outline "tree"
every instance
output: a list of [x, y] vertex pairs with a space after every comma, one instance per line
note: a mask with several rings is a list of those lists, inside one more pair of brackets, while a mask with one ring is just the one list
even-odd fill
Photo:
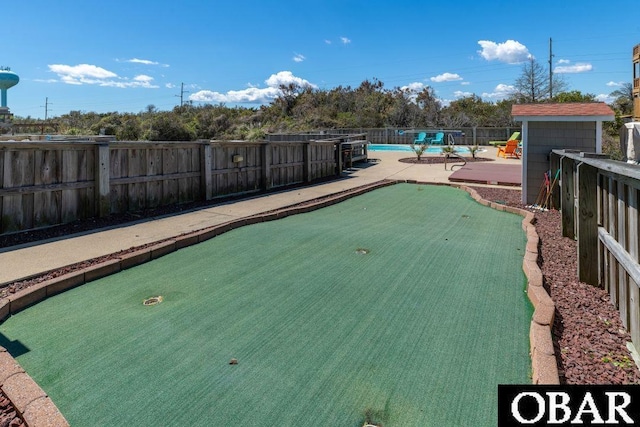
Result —
[[385, 125], [386, 114], [390, 103], [390, 95], [383, 89], [384, 85], [381, 81], [374, 78], [373, 81], [364, 80], [358, 88], [354, 92], [355, 111], [353, 112], [357, 118], [357, 122], [358, 127], [381, 127]]
[[302, 92], [304, 88], [298, 83], [293, 82], [286, 84], [279, 84], [280, 95], [274, 100], [274, 105], [279, 105], [282, 110], [282, 113], [285, 117], [290, 115], [292, 110], [295, 105], [297, 96]]
[[411, 127], [415, 121], [414, 111], [412, 111], [412, 103], [410, 99], [411, 95], [409, 91], [398, 89], [398, 92], [394, 94], [393, 98], [394, 100], [387, 114], [387, 124], [393, 127]]
[[[466, 126], [470, 126], [472, 127], [487, 123], [488, 119], [492, 114], [494, 109], [494, 105], [483, 101], [478, 95], [470, 95], [451, 102], [443, 111], [443, 116], [455, 117], [459, 124], [455, 127]], [[450, 123], [453, 120], [449, 119]]]
[[433, 126], [438, 123], [440, 114], [442, 107], [436, 96], [433, 88], [428, 86], [422, 89], [416, 96], [416, 102], [422, 111], [422, 120], [426, 126]]
[[146, 138], [151, 141], [189, 141], [195, 139], [194, 133], [173, 113], [159, 113], [153, 117], [152, 122], [151, 120], [152, 125], [150, 129], [147, 133]]
[[552, 99], [553, 102], [563, 103], [578, 102], [595, 102], [596, 98], [594, 94], [583, 94], [577, 90], [566, 92], [561, 92], [554, 96]]
[[633, 85], [630, 83], [623, 83], [620, 88], [610, 93], [610, 97], [611, 96], [616, 98], [613, 103], [613, 108], [617, 111], [622, 115], [628, 115], [633, 114]]
[[560, 76], [554, 74], [550, 87], [549, 74], [548, 70], [544, 67], [532, 57], [528, 61], [523, 64], [521, 75], [519, 76], [514, 84], [514, 97], [517, 102], [522, 103], [531, 103], [540, 102], [549, 99], [550, 89], [555, 93], [559, 93], [565, 91], [568, 85], [564, 79]]

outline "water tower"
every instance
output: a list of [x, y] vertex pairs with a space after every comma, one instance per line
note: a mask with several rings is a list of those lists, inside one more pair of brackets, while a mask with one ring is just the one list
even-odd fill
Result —
[[0, 92], [1, 96], [0, 103], [0, 133], [4, 133], [11, 128], [12, 115], [7, 106], [7, 90], [16, 85], [19, 81], [18, 75], [10, 71], [9, 67], [0, 67]]
[[7, 107], [7, 90], [12, 87], [19, 83], [19, 79], [18, 75], [10, 71], [9, 67], [0, 67], [0, 90], [1, 96], [0, 107]]

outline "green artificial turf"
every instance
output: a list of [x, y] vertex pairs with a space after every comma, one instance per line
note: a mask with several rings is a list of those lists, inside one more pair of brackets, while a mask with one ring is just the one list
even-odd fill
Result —
[[[144, 426], [175, 425], [236, 426], [362, 426], [365, 421], [390, 426], [496, 425], [498, 383], [530, 383], [528, 333], [532, 310], [525, 294], [525, 279], [521, 267], [526, 243], [519, 216], [482, 207], [462, 191], [450, 187], [401, 184], [383, 188], [318, 211], [236, 229], [206, 242], [53, 297], [8, 319], [0, 328], [2, 342], [51, 397], [73, 426]], [[161, 294], [165, 300], [157, 306], [142, 306], [143, 299]]]

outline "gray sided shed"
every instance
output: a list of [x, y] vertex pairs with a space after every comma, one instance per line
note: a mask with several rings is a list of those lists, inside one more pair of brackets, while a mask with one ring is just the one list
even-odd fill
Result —
[[[555, 149], [568, 149], [591, 153], [602, 153], [602, 121], [614, 121], [614, 112], [607, 104], [599, 102], [591, 103], [555, 103], [533, 104], [516, 104], [512, 106], [512, 116], [515, 121], [522, 122], [522, 200], [524, 204], [530, 205], [535, 203], [544, 181], [544, 173], [549, 170], [549, 153]], [[557, 172], [552, 171], [552, 180]]]

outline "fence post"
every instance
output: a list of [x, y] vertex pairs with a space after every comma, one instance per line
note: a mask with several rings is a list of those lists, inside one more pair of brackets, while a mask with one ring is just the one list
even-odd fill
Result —
[[342, 139], [340, 139], [336, 141], [335, 146], [335, 151], [336, 169], [335, 174], [339, 177], [342, 173], [343, 168], [342, 149]]
[[304, 182], [311, 182], [311, 160], [312, 162], [311, 155], [311, 142], [306, 140], [303, 144], [303, 178]]
[[[557, 154], [552, 151], [550, 154], [550, 167], [552, 184], [554, 181], [557, 173], [560, 168], [561, 157]], [[560, 208], [560, 191], [553, 191], [552, 187], [551, 200], [551, 206], [555, 208]], [[560, 184], [558, 181], [558, 188], [560, 188]]]
[[[624, 181], [617, 179], [617, 217], [616, 221], [618, 225], [617, 230], [617, 236], [613, 237], [620, 243], [624, 250], [629, 251], [627, 236], [631, 230], [627, 228], [628, 226], [626, 222], [627, 218], [628, 195], [626, 190]], [[629, 281], [631, 280], [624, 268], [618, 268], [618, 276], [616, 281], [618, 285], [618, 310], [624, 327], [629, 330]]]
[[585, 283], [598, 286], [598, 246], [597, 201], [596, 194], [598, 169], [584, 163], [580, 163], [577, 168], [578, 190], [578, 272], [579, 280]]
[[575, 216], [574, 175], [574, 167], [575, 163], [573, 159], [563, 156], [560, 161], [562, 182], [561, 189], [561, 205], [562, 227], [562, 236], [574, 239], [575, 237], [575, 224], [574, 220]]
[[[638, 190], [629, 185], [627, 198], [628, 200], [628, 214], [629, 222], [628, 226], [630, 234], [628, 251], [630, 256], [634, 259], [638, 259], [639, 250], [638, 233]], [[640, 283], [635, 283], [630, 277], [630, 293], [629, 295], [630, 309], [629, 315], [630, 319], [629, 331], [631, 335], [632, 341], [636, 346], [640, 344], [640, 292], [638, 287]]]
[[104, 217], [110, 215], [110, 148], [108, 144], [97, 144], [97, 150], [95, 172], [95, 194], [97, 206], [97, 212], [99, 217]]
[[271, 167], [272, 157], [271, 146], [270, 142], [267, 142], [262, 145], [262, 172], [263, 176], [264, 190], [268, 190], [272, 187], [271, 174]]
[[212, 164], [212, 149], [209, 141], [207, 141], [202, 143], [200, 152], [201, 158], [201, 198], [204, 200], [211, 200], [213, 197], [213, 187]]

